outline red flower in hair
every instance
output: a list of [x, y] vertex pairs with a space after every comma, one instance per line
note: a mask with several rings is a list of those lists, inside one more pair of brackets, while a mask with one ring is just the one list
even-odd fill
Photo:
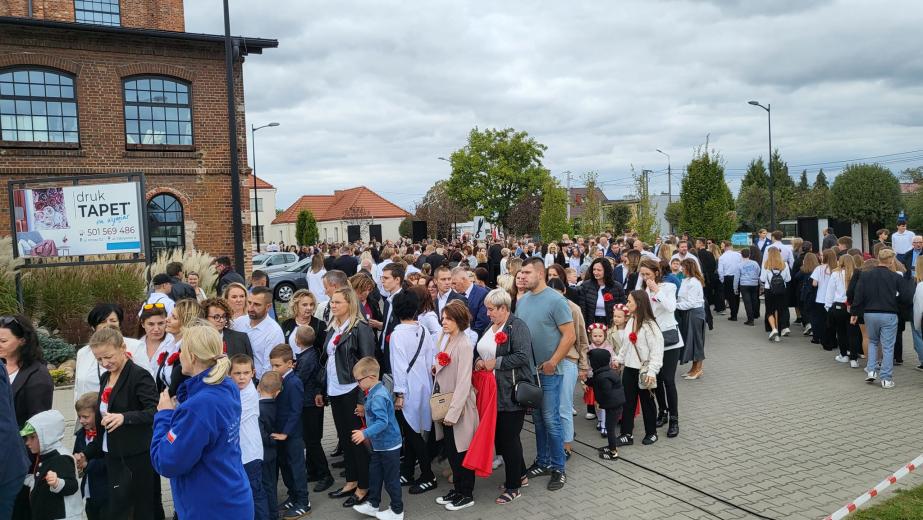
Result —
[[451, 361], [451, 357], [445, 352], [439, 352], [436, 357], [436, 360], [440, 366], [447, 366]]
[[604, 293], [603, 298], [604, 302], [609, 302], [613, 300], [613, 297], [611, 293]]
[[341, 337], [341, 336], [342, 335], [338, 334], [334, 337], [333, 342], [334, 346], [336, 346], [339, 344]]
[[109, 402], [112, 391], [112, 387], [106, 387], [103, 391], [101, 395], [101, 402], [108, 404]]
[[496, 345], [501, 345], [507, 342], [509, 338], [507, 334], [502, 331], [500, 331], [495, 334], [495, 341]]
[[157, 362], [158, 366], [163, 366], [167, 358], [167, 352], [161, 352], [158, 357]]
[[631, 332], [630, 334], [629, 332], [628, 338], [632, 343], [636, 343], [638, 338], [637, 333], [635, 332]]
[[176, 363], [179, 359], [180, 355], [180, 351], [178, 351], [169, 356], [167, 360], [168, 365], [172, 366], [176, 364]]

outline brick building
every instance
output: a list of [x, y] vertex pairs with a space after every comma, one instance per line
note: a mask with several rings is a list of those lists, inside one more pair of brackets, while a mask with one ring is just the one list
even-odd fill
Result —
[[[183, 0], [0, 0], [0, 235], [6, 235], [10, 225], [6, 180], [141, 171], [146, 175], [149, 239], [155, 250], [177, 246], [233, 256], [230, 162], [223, 36], [185, 33]], [[235, 86], [241, 183], [240, 188], [245, 245], [250, 243], [248, 177], [242, 67], [245, 56], [279, 45], [275, 39], [235, 38]], [[220, 16], [220, 5], [216, 3], [216, 16]]]

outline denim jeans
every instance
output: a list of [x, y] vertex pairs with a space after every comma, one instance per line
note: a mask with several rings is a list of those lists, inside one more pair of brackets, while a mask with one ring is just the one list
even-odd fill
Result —
[[564, 358], [560, 363], [563, 372], [562, 377], [559, 408], [563, 441], [565, 443], [572, 443], [574, 439], [573, 405], [575, 389], [578, 376], [578, 369], [577, 364]]
[[247, 474], [251, 488], [254, 506], [254, 516], [255, 520], [267, 520], [271, 519], [268, 509], [266, 496], [263, 490], [262, 460], [258, 459], [244, 464], [245, 473]]
[[869, 341], [866, 371], [879, 371], [878, 352], [880, 347], [882, 354], [882, 361], [880, 365], [880, 379], [884, 381], [892, 379], [894, 348], [898, 326], [898, 316], [894, 314], [868, 312], [864, 315]]
[[382, 486], [387, 492], [390, 499], [390, 509], [395, 513], [399, 514], [403, 512], [400, 479], [400, 448], [388, 451], [373, 451], [370, 456], [369, 473], [369, 486], [368, 493], [369, 503], [377, 509], [380, 505], [382, 496]]
[[560, 413], [561, 391], [563, 376], [558, 374], [548, 376], [540, 373], [539, 378], [543, 393], [543, 402], [541, 410], [533, 410], [533, 419], [536, 435], [536, 463], [540, 466], [563, 472], [565, 463], [562, 429]]
[[923, 364], [923, 333], [917, 328], [912, 319], [910, 322], [911, 326], [913, 342], [913, 346], [918, 358], [918, 363]]

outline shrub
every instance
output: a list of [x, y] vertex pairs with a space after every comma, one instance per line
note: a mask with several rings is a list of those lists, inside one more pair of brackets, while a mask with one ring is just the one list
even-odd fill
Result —
[[44, 356], [45, 362], [54, 365], [59, 365], [63, 362], [71, 359], [75, 359], [76, 355], [76, 346], [60, 338], [51, 336], [44, 332], [40, 331], [38, 335], [39, 342]]
[[58, 369], [54, 369], [49, 371], [53, 381], [54, 386], [63, 386], [73, 384], [73, 377], [71, 372], [67, 370]]
[[215, 258], [207, 253], [193, 250], [188, 250], [184, 253], [181, 249], [173, 249], [168, 253], [162, 253], [158, 255], [157, 260], [148, 267], [146, 273], [151, 277], [157, 274], [165, 272], [167, 264], [176, 261], [183, 263], [185, 273], [194, 272], [198, 273], [200, 280], [199, 284], [205, 291], [208, 296], [215, 296], [214, 291], [218, 278], [217, 272], [214, 268], [213, 263]]

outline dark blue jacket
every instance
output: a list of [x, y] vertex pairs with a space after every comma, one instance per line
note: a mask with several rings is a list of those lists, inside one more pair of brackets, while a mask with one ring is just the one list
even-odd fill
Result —
[[305, 399], [304, 386], [293, 369], [283, 378], [281, 393], [276, 397], [277, 412], [274, 433], [284, 433], [290, 438], [301, 438], [303, 434], [301, 419], [301, 414]]
[[0, 467], [0, 484], [16, 479], [23, 479], [29, 471], [28, 462], [23, 441], [19, 434], [19, 429], [14, 408], [10, 381], [7, 372], [5, 363], [0, 359], [0, 446], [4, 446], [9, 448]]
[[314, 399], [315, 395], [326, 395], [324, 380], [324, 368], [320, 363], [320, 350], [316, 347], [311, 346], [307, 349], [298, 355], [295, 370], [302, 383], [304, 396], [303, 403], [303, 408], [311, 408], [315, 406]]
[[371, 443], [374, 451], [385, 451], [400, 445], [402, 440], [400, 429], [395, 414], [392, 399], [390, 393], [384, 385], [380, 382], [370, 389], [365, 401], [365, 412], [366, 428], [364, 433]]
[[[82, 496], [86, 497], [88, 490], [91, 499], [97, 502], [108, 500], [109, 490], [107, 469], [104, 459], [94, 459], [88, 461], [80, 483], [80, 489]], [[82, 427], [77, 431], [74, 446], [73, 453], [83, 453], [87, 445], [85, 433], [85, 429]]]
[[179, 518], [187, 519], [210, 518], [253, 518], [254, 508], [249, 481], [242, 464], [239, 434], [241, 411], [240, 393], [236, 385], [228, 378], [214, 385], [205, 383], [206, 371], [185, 381], [177, 392], [178, 407], [174, 410], [163, 410], [156, 413], [154, 420], [154, 431], [150, 449], [151, 460], [157, 473], [170, 479], [175, 509]]
[[276, 441], [270, 437], [274, 433], [277, 407], [275, 399], [269, 398], [261, 398], [259, 402], [260, 413], [259, 420], [260, 432], [264, 451], [263, 464], [273, 463], [276, 459]]
[[489, 291], [475, 284], [473, 284], [467, 300], [468, 307], [472, 317], [472, 321], [470, 326], [480, 337], [490, 324], [484, 300]]

